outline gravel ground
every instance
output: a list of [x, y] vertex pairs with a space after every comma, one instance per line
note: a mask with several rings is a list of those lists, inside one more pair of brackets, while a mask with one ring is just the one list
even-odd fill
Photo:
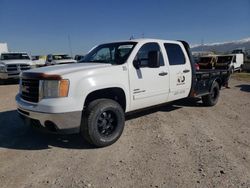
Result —
[[79, 135], [70, 135], [64, 136], [47, 134], [35, 131], [22, 123], [17, 114], [14, 98], [18, 90], [18, 84], [0, 85], [0, 188], [19, 187], [123, 187], [242, 187], [250, 187], [250, 82], [235, 80], [231, 80], [231, 89], [222, 89], [218, 105], [211, 107], [203, 107], [200, 101], [190, 100], [181, 100], [170, 104], [144, 111], [128, 116], [122, 137], [113, 145], [105, 148], [97, 149], [93, 148], [82, 140]]

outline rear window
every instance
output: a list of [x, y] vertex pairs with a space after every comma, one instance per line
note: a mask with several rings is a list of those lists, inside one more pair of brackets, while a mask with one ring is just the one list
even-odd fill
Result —
[[177, 44], [165, 43], [164, 45], [166, 52], [168, 56], [169, 64], [172, 65], [180, 65], [185, 64], [185, 57], [181, 47]]
[[4, 52], [1, 56], [1, 60], [24, 60], [22, 59], [26, 60], [25, 59], [29, 60], [31, 58], [27, 55], [29, 54], [23, 53], [10, 53], [6, 54], [8, 53], [4, 54]]

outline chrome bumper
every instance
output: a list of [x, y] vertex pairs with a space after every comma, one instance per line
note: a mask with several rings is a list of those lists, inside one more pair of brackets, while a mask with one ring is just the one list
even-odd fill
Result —
[[15, 79], [19, 79], [19, 76], [20, 72], [1, 72], [0, 75], [0, 79], [7, 79], [11, 78]]
[[40, 123], [40, 125], [48, 130], [53, 132], [64, 133], [76, 133], [80, 131], [80, 128], [82, 113], [81, 111], [70, 112], [64, 113], [48, 113], [36, 112], [23, 109], [19, 107], [18, 108], [18, 112], [23, 116], [31, 120], [38, 120]]

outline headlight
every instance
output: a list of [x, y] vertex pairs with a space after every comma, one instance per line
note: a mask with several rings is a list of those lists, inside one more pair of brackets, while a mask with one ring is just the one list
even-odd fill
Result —
[[0, 72], [6, 72], [6, 68], [5, 64], [0, 63]]
[[51, 98], [66, 97], [68, 96], [69, 86], [69, 80], [64, 79], [62, 80], [44, 80], [40, 82], [41, 88], [42, 86], [41, 98]]

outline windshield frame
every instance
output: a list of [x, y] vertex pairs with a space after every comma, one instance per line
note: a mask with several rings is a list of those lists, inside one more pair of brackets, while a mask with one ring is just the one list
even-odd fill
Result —
[[[79, 63], [102, 63], [116, 65], [120, 65], [125, 63], [129, 57], [133, 50], [137, 44], [137, 42], [132, 41], [128, 41], [126, 42], [119, 42], [107, 43], [99, 45], [91, 50], [87, 55], [85, 55], [83, 59], [78, 62]], [[104, 48], [109, 48], [110, 51], [112, 47], [113, 51], [114, 49], [114, 54], [111, 55], [111, 50], [110, 53], [110, 59], [109, 61], [99, 60], [91, 60], [95, 55], [103, 49], [106, 49]], [[126, 54], [122, 57], [120, 58], [123, 58], [119, 60], [119, 63], [115, 56], [116, 53], [120, 46], [125, 46], [127, 45], [132, 45], [132, 46]], [[112, 60], [112, 55], [114, 55], [114, 57]], [[124, 49], [126, 49], [125, 47]]]

